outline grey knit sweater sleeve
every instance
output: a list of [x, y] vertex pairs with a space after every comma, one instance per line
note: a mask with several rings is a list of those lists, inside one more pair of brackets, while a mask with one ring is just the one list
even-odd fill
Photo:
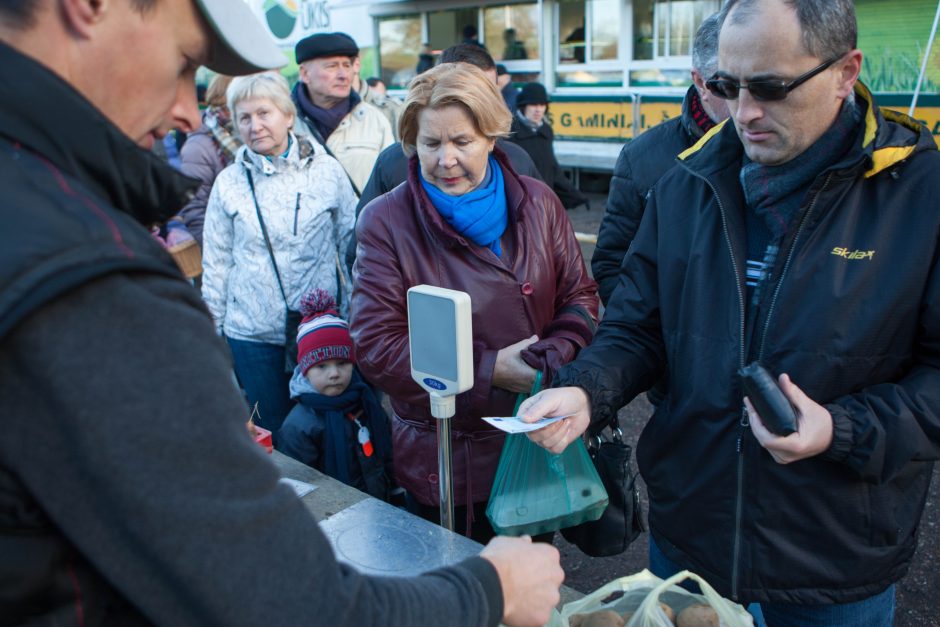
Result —
[[4, 437], [0, 439], [0, 468], [18, 480], [24, 492], [99, 576], [153, 623], [160, 625], [400, 625], [496, 625], [503, 612], [498, 576], [490, 563], [479, 557], [414, 579], [368, 577], [337, 563], [317, 522], [289, 488], [278, 483], [278, 470], [246, 433], [247, 410], [235, 387], [226, 350], [195, 290], [184, 282], [160, 277], [115, 275], [87, 284], [43, 308], [4, 339], [0, 353], [0, 395], [4, 402]]

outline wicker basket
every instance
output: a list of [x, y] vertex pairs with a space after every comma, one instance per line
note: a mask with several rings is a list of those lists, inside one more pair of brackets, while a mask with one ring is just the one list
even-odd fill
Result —
[[184, 276], [190, 279], [197, 277], [202, 274], [201, 251], [199, 246], [195, 239], [189, 239], [168, 248], [168, 250]]

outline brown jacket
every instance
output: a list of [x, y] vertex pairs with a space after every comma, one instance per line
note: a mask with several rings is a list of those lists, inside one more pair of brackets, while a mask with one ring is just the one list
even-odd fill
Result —
[[572, 359], [578, 350], [590, 342], [597, 319], [598, 301], [595, 282], [589, 277], [573, 229], [557, 197], [543, 183], [515, 173], [498, 147], [494, 152], [503, 169], [510, 224], [502, 239], [503, 259], [457, 234], [435, 209], [418, 181], [416, 157], [409, 161], [409, 180], [365, 206], [357, 225], [358, 246], [351, 311], [351, 329], [360, 370], [373, 384], [390, 395], [395, 415], [392, 426], [395, 469], [399, 484], [428, 506], [438, 503], [438, 488], [435, 420], [431, 415], [428, 395], [411, 379], [405, 292], [414, 285], [428, 284], [467, 292], [471, 296], [475, 376], [473, 388], [457, 398], [457, 414], [453, 420], [455, 502], [463, 504], [487, 501], [504, 439], [502, 432], [493, 429], [480, 417], [511, 415], [517, 394], [491, 386], [497, 351], [536, 333], [541, 340], [523, 355], [527, 362], [550, 376], [555, 368]]

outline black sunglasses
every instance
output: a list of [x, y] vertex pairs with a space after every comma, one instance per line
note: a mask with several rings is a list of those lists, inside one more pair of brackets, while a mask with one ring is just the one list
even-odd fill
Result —
[[716, 74], [704, 83], [710, 92], [721, 99], [734, 100], [738, 98], [741, 89], [747, 89], [755, 100], [762, 101], [777, 101], [784, 100], [791, 91], [828, 68], [845, 55], [841, 55], [825, 62], [788, 83], [780, 79], [769, 79], [752, 81], [746, 84], [742, 84], [738, 81], [730, 78], [720, 77]]

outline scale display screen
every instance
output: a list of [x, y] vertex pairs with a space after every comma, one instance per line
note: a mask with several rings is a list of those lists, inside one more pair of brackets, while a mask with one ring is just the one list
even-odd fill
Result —
[[450, 300], [413, 291], [409, 296], [409, 307], [412, 311], [421, 310], [421, 320], [420, 329], [415, 329], [410, 338], [411, 347], [412, 369], [424, 373], [433, 373], [436, 377], [449, 381], [458, 381], [457, 337], [455, 303]]

